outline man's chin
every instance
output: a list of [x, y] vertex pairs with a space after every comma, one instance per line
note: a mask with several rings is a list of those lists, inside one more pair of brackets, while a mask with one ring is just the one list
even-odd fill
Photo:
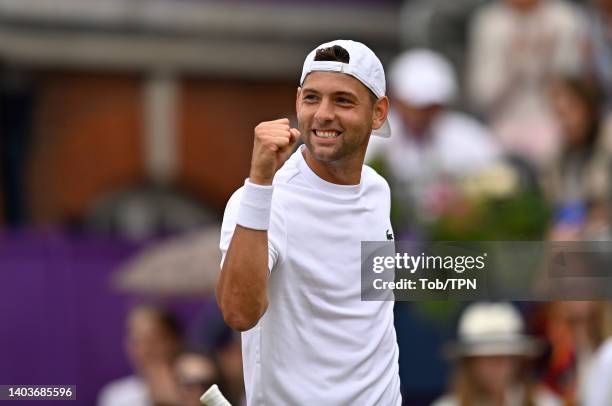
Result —
[[310, 153], [317, 161], [324, 162], [332, 162], [338, 160], [338, 152], [336, 148], [321, 146], [307, 146]]

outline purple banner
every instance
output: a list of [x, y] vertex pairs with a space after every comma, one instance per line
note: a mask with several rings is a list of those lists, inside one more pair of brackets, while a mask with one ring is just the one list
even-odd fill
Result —
[[[118, 266], [144, 245], [123, 241], [68, 235], [61, 233], [24, 232], [8, 233], [0, 233], [0, 385], [76, 385], [78, 395], [74, 405], [94, 405], [99, 389], [109, 381], [130, 374], [130, 369], [123, 348], [124, 320], [125, 312], [136, 298], [116, 293], [111, 289], [109, 276]], [[202, 303], [180, 303], [172, 302], [172, 307], [184, 320], [193, 316]]]

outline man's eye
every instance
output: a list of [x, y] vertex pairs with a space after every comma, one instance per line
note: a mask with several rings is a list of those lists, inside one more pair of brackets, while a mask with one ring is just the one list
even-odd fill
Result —
[[351, 104], [352, 102], [351, 100], [344, 98], [338, 98], [337, 101], [339, 104]]
[[306, 101], [316, 101], [317, 99], [318, 98], [314, 95], [305, 95], [303, 99]]

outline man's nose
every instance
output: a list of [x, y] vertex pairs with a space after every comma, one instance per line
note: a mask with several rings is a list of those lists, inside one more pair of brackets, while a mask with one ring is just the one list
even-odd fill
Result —
[[333, 103], [329, 100], [324, 98], [319, 105], [315, 114], [315, 120], [321, 123], [332, 121], [334, 118], [334, 108]]

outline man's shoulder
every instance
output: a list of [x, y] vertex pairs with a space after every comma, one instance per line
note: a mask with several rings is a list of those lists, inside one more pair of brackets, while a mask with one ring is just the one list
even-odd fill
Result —
[[434, 124], [434, 128], [439, 131], [443, 131], [457, 137], [465, 137], [466, 135], [470, 137], [478, 137], [491, 138], [492, 136], [485, 124], [469, 114], [455, 110], [448, 110], [442, 114]]
[[241, 200], [242, 194], [243, 194], [244, 184], [234, 191], [228, 200], [226, 204], [225, 214], [226, 212], [226, 214], [235, 207], [236, 210]]
[[276, 173], [274, 177], [273, 183], [275, 186], [285, 184], [290, 182], [293, 178], [299, 174], [299, 160], [301, 156], [297, 155], [301, 153], [299, 147], [284, 163], [281, 167]]
[[[275, 192], [279, 189], [282, 189], [282, 185], [289, 183], [290, 181], [297, 173], [295, 169], [286, 168], [284, 171], [282, 167], [276, 174], [273, 181], [273, 185], [275, 188], [275, 190], [273, 202], [279, 194]], [[226, 206], [226, 211], [228, 207], [229, 208], [236, 207], [239, 205], [243, 194], [244, 184], [234, 191], [228, 200]]]
[[487, 128], [480, 122], [476, 119], [462, 112], [450, 111], [442, 116], [435, 126], [435, 143], [437, 151], [445, 157], [449, 159], [448, 163], [452, 162], [458, 170], [466, 170], [473, 165], [481, 166], [481, 164], [493, 162], [501, 156], [501, 147]]
[[377, 172], [373, 168], [369, 166], [364, 164], [362, 172], [362, 181], [365, 187], [382, 188], [386, 190], [390, 190], [389, 184], [386, 179]]

